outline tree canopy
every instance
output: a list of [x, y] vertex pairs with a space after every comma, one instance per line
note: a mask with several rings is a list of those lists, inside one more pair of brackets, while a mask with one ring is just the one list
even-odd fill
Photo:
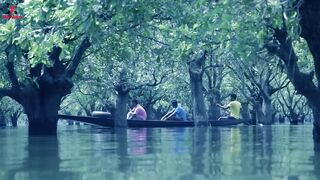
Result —
[[[169, 107], [171, 99], [177, 99], [189, 113], [190, 119], [198, 113], [194, 109], [195, 103], [192, 99], [194, 92], [191, 72], [200, 72], [201, 78], [200, 92], [203, 96], [205, 101], [201, 107], [207, 110], [208, 118], [217, 118], [222, 112], [216, 107], [216, 103], [226, 103], [228, 94], [232, 92], [238, 94], [240, 101], [249, 105], [243, 115], [267, 124], [283, 118], [293, 122], [311, 120], [311, 113], [317, 122], [319, 112], [315, 96], [319, 96], [319, 62], [317, 50], [319, 42], [316, 38], [319, 32], [316, 20], [311, 13], [317, 13], [314, 7], [319, 7], [319, 3], [311, 1], [310, 2], [275, 0], [260, 1], [254, 0], [239, 1], [225, 0], [173, 1], [166, 0], [150, 1], [138, 0], [130, 1], [80, 0], [58, 1], [28, 0], [30, 1], [15, 1], [17, 13], [24, 17], [17, 20], [1, 20], [0, 33], [1, 62], [0, 95], [11, 97], [25, 107], [26, 103], [20, 92], [26, 93], [26, 87], [33, 87], [32, 91], [48, 92], [40, 88], [51, 83], [51, 88], [61, 88], [57, 102], [61, 103], [60, 110], [65, 113], [90, 115], [93, 110], [111, 110], [119, 93], [116, 89], [122, 68], [127, 68], [126, 84], [130, 98], [137, 98], [146, 108], [151, 118], [159, 118]], [[5, 14], [11, 3], [1, 5], [0, 9]], [[202, 54], [204, 58], [202, 62], [198, 61]], [[197, 62], [197, 67], [191, 64]]]

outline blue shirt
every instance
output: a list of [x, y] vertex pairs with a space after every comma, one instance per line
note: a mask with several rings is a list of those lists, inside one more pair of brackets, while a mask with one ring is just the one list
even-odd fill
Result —
[[187, 120], [186, 113], [184, 109], [182, 107], [178, 106], [175, 110], [175, 114], [176, 118], [180, 119], [184, 121], [186, 121]]

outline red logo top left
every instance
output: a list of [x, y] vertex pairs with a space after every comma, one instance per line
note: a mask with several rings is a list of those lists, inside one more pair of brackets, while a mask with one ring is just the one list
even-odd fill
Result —
[[16, 15], [15, 8], [15, 6], [10, 6], [9, 10], [9, 14], [3, 14], [2, 17], [4, 19], [19, 19], [23, 17], [19, 15]]

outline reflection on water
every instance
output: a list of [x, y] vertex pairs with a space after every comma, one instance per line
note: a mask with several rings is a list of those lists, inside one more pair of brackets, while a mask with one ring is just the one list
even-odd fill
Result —
[[0, 129], [0, 179], [19, 180], [66, 179], [70, 180], [129, 179], [234, 179], [286, 179], [290, 180], [299, 179], [320, 179], [320, 143], [314, 143], [312, 137], [312, 126], [305, 125], [303, 126], [243, 126], [231, 128], [183, 128], [123, 129], [96, 128], [88, 126], [61, 126], [57, 137], [28, 137], [27, 130], [23, 128], [13, 129], [15, 128]]
[[[147, 153], [146, 149], [147, 135], [147, 129], [145, 128], [141, 128], [137, 129], [132, 129], [131, 132], [131, 136], [132, 136], [136, 137], [133, 139], [134, 143], [132, 143], [132, 148], [131, 146], [128, 150], [130, 154], [135, 155], [142, 155]], [[120, 135], [125, 134], [127, 138], [127, 134], [125, 133], [120, 133], [122, 134]], [[127, 143], [127, 139], [125, 139], [126, 141]]]

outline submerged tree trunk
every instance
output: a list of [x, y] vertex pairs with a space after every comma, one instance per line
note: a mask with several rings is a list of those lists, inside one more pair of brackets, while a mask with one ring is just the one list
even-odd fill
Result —
[[29, 134], [33, 135], [52, 134], [56, 134], [58, 117], [58, 112], [62, 96], [59, 92], [45, 91], [37, 89], [34, 89], [25, 94], [25, 99], [23, 100], [23, 104], [24, 110], [27, 115], [29, 124]]
[[192, 111], [195, 124], [195, 126], [199, 126], [206, 125], [208, 124], [206, 107], [205, 105], [205, 101], [203, 91], [203, 80], [202, 82], [204, 64], [206, 57], [206, 52], [201, 56], [203, 57], [192, 59], [192, 60], [189, 64], [189, 72], [191, 88], [192, 98]]
[[209, 89], [208, 94], [209, 107], [208, 108], [208, 119], [211, 120], [216, 120], [221, 116], [220, 107], [219, 108], [216, 104], [221, 102], [221, 98], [220, 91], [219, 89], [213, 88], [214, 89]]
[[14, 113], [10, 115], [10, 119], [13, 127], [17, 127], [17, 123], [20, 116], [22, 112], [20, 110], [16, 110], [18, 111], [12, 112]]
[[218, 69], [215, 68], [215, 66], [218, 67], [218, 65], [214, 65], [214, 61], [216, 60], [214, 55], [214, 51], [212, 51], [209, 60], [209, 66], [206, 67], [209, 68], [207, 67], [211, 68], [204, 71], [205, 74], [207, 78], [208, 84], [208, 89], [206, 92], [207, 100], [209, 105], [208, 110], [208, 119], [211, 120], [217, 120], [221, 116], [220, 107], [216, 105], [221, 103], [221, 93], [220, 91], [222, 82], [224, 77], [223, 72], [224, 69], [221, 67]]
[[257, 123], [263, 123], [265, 121], [263, 112], [262, 111], [262, 102], [258, 101], [256, 101], [254, 106], [254, 110], [255, 118]]
[[320, 108], [318, 107], [313, 107], [312, 109], [314, 121], [313, 125], [314, 123], [314, 127], [313, 132], [314, 139], [319, 140], [320, 140]]
[[13, 127], [17, 127], [18, 126], [18, 122], [19, 116], [16, 116], [14, 115], [10, 117], [11, 122], [12, 126]]
[[242, 118], [246, 120], [249, 120], [250, 118], [249, 103], [247, 102], [243, 102], [242, 105]]
[[129, 89], [127, 79], [127, 69], [125, 68], [123, 68], [120, 73], [119, 81], [115, 88], [115, 89], [117, 92], [117, 96], [115, 110], [114, 116], [115, 126], [118, 127], [127, 127], [127, 116], [126, 118], [127, 112], [127, 105], [129, 97]]
[[6, 126], [6, 121], [4, 113], [2, 109], [0, 107], [0, 127], [2, 127]]
[[147, 115], [147, 120], [154, 119], [154, 110], [152, 106], [150, 105], [148, 106], [146, 106], [144, 107], [146, 112], [148, 116]]
[[18, 119], [11, 119], [12, 127], [17, 127], [18, 121]]
[[220, 115], [221, 117], [220, 108], [215, 104], [219, 103], [219, 102], [212, 100], [209, 101], [208, 115], [208, 119], [211, 120], [215, 120], [219, 119]]
[[116, 106], [114, 118], [116, 128], [117, 127], [127, 127], [127, 117], [126, 119], [127, 112], [128, 112], [126, 107], [127, 107], [129, 96], [127, 92], [119, 92], [118, 90], [118, 93], [116, 101]]
[[[62, 48], [58, 46], [54, 46], [48, 55], [48, 59], [53, 65], [49, 67], [41, 63], [37, 64], [35, 67], [31, 66], [27, 80], [23, 82], [20, 82], [15, 72], [14, 65], [15, 54], [19, 49], [19, 48], [12, 44], [5, 49], [7, 60], [6, 66], [12, 86], [10, 89], [0, 88], [0, 95], [4, 96], [8, 96], [22, 105], [26, 114], [27, 114], [29, 126], [29, 135], [55, 135], [57, 130], [58, 112], [62, 97], [70, 93], [73, 85], [72, 79], [86, 49], [90, 47], [89, 39], [87, 37], [83, 39], [78, 48], [75, 49], [74, 55], [67, 63], [60, 60], [60, 55], [62, 51]], [[28, 59], [28, 50], [20, 50], [24, 57], [24, 58]]]
[[268, 125], [272, 124], [273, 120], [272, 118], [273, 108], [271, 103], [271, 99], [265, 99], [261, 97], [261, 99], [257, 101], [255, 101], [254, 106], [255, 114], [256, 118], [255, 116], [257, 122], [260, 123]]
[[202, 88], [202, 82], [197, 80], [195, 79], [197, 78], [191, 77], [194, 75], [190, 75], [190, 77], [191, 81], [192, 102], [192, 110], [194, 119], [196, 126], [200, 125], [206, 122], [207, 120], [206, 114], [206, 110], [203, 93]]
[[263, 118], [263, 124], [270, 125], [271, 125], [273, 121], [272, 116], [273, 112], [273, 108], [271, 103], [271, 99], [266, 97], [264, 97], [262, 103], [261, 109], [264, 117]]

